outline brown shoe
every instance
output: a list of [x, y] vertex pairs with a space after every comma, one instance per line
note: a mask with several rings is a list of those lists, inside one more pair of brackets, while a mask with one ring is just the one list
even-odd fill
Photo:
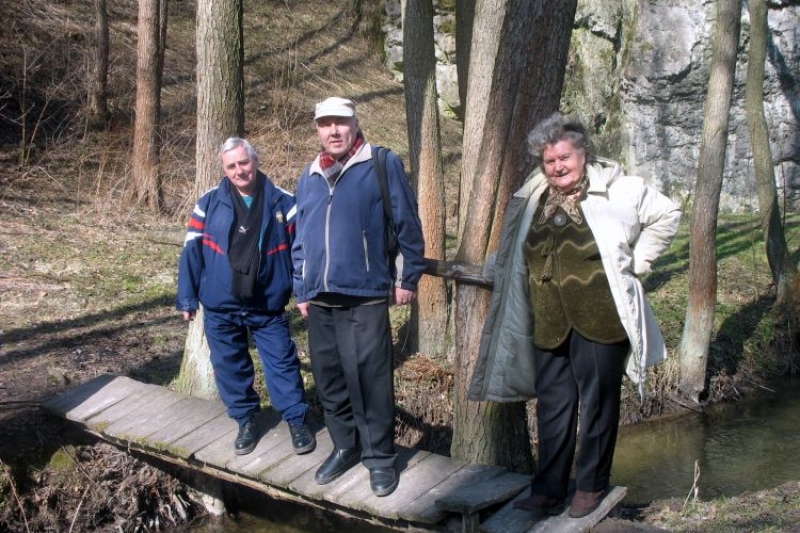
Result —
[[545, 514], [553, 516], [561, 514], [564, 509], [564, 499], [560, 498], [552, 497], [541, 494], [533, 494], [527, 498], [513, 502], [513, 508], [527, 511], [539, 514]]
[[597, 509], [607, 493], [607, 489], [593, 492], [585, 491], [579, 489], [575, 492], [570, 506], [569, 515], [572, 518], [580, 518], [589, 515]]

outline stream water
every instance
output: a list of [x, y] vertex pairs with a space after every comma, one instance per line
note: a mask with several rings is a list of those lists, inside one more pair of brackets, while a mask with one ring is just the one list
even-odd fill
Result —
[[[612, 483], [628, 487], [625, 503], [646, 503], [656, 499], [684, 498], [696, 488], [699, 499], [708, 499], [775, 487], [787, 481], [800, 480], [800, 461], [797, 456], [800, 445], [800, 379], [787, 379], [770, 385], [768, 390], [761, 389], [738, 403], [718, 406], [703, 413], [621, 428], [612, 471]], [[184, 530], [193, 533], [331, 533], [345, 531], [349, 533], [377, 533], [389, 530], [329, 516], [296, 504], [271, 501], [258, 518], [248, 515], [235, 522], [227, 519]], [[695, 484], [696, 471], [699, 475]]]
[[[684, 498], [697, 487], [698, 497], [704, 500], [775, 487], [785, 482], [800, 479], [800, 379], [787, 379], [768, 385], [771, 391], [760, 389], [737, 403], [717, 406], [701, 414], [693, 414], [676, 419], [653, 422], [621, 428], [612, 469], [612, 483], [628, 487], [626, 502], [645, 503], [653, 500], [674, 497]], [[696, 464], [699, 477], [695, 485]]]

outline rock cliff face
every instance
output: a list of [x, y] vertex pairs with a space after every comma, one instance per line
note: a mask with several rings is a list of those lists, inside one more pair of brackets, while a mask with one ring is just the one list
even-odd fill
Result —
[[[691, 199], [696, 174], [716, 10], [714, 0], [580, 0], [561, 108], [579, 114], [592, 130], [596, 153], [623, 161], [629, 172], [646, 177], [675, 199]], [[765, 105], [779, 194], [792, 209], [800, 208], [800, 0], [768, 0], [770, 37], [764, 89]], [[727, 152], [721, 207], [730, 211], [758, 210], [751, 150], [743, 104], [750, 25], [745, 5]], [[457, 109], [458, 103], [454, 59], [454, 40], [443, 35], [437, 36], [439, 65], [437, 82], [443, 109]], [[402, 71], [402, 43], [387, 38], [387, 56], [390, 68]], [[455, 26], [446, 13], [437, 27], [449, 33]], [[399, 3], [395, 3], [395, 24], [399, 27]]]

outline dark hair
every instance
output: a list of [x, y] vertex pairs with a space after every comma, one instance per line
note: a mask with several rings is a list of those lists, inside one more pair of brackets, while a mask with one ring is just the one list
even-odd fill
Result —
[[555, 112], [537, 124], [529, 134], [527, 138], [529, 152], [537, 161], [541, 161], [544, 149], [561, 141], [568, 141], [576, 148], [583, 150], [586, 156], [587, 160], [591, 159], [591, 149], [587, 131], [585, 127], [578, 117], [574, 115], [565, 115], [559, 112]]

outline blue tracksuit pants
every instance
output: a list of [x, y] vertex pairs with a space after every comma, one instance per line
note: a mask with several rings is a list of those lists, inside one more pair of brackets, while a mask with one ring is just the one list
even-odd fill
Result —
[[204, 327], [211, 354], [211, 361], [219, 394], [229, 416], [241, 424], [260, 409], [260, 399], [253, 386], [255, 377], [254, 366], [248, 350], [248, 332], [252, 335], [264, 370], [269, 394], [273, 407], [282, 414], [283, 419], [290, 423], [303, 424], [307, 410], [304, 389], [296, 347], [290, 335], [288, 319], [285, 313], [271, 314], [250, 312], [242, 310], [221, 312], [206, 309], [204, 313]]

